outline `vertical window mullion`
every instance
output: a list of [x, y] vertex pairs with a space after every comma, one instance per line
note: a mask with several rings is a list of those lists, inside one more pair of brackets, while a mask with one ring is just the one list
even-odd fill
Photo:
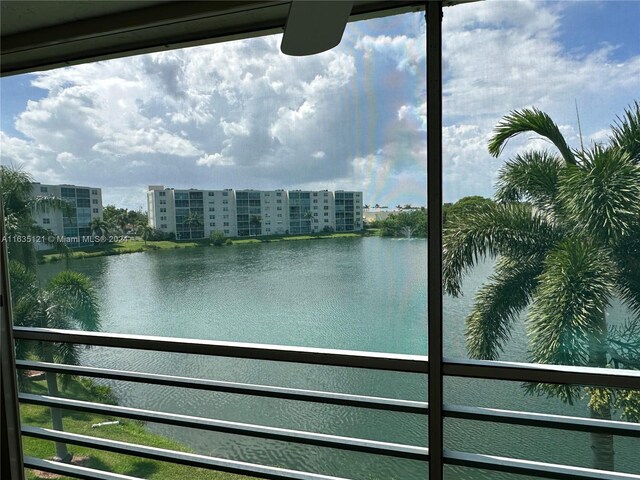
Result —
[[442, 362], [443, 353], [442, 242], [442, 63], [442, 34], [442, 1], [426, 1], [427, 41], [427, 162], [428, 268], [428, 339], [429, 371], [428, 383], [429, 415], [429, 480], [441, 480], [443, 476], [443, 389]]

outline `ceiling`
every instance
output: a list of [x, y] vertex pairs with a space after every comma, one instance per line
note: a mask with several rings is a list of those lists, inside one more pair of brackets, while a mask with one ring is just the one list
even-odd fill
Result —
[[[4, 76], [123, 56], [243, 38], [283, 31], [291, 0], [180, 1], [171, 0], [155, 1], [53, 1], [1, 0], [0, 5], [0, 72]], [[424, 9], [425, 0], [400, 0], [392, 1], [356, 0], [349, 20], [355, 20]]]

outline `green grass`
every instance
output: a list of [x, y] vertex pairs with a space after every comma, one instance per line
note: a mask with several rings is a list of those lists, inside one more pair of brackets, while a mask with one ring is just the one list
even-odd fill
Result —
[[[132, 239], [123, 242], [78, 248], [73, 250], [68, 258], [75, 259], [80, 259], [103, 256], [116, 255], [148, 251], [211, 246], [208, 239], [193, 241], [149, 241], [145, 244], [143, 240]], [[324, 233], [301, 235], [283, 235], [263, 236], [248, 238], [237, 238], [231, 239], [233, 245], [240, 245], [286, 241], [356, 238], [364, 235], [359, 232], [351, 233]], [[39, 263], [51, 263], [65, 260], [64, 254], [47, 252], [39, 253]]]
[[[86, 467], [142, 478], [170, 480], [174, 479], [205, 480], [250, 480], [250, 477], [217, 472], [209, 470], [144, 459], [140, 457], [118, 454], [68, 444], [69, 451], [76, 457], [88, 457]], [[65, 431], [131, 443], [185, 452], [190, 451], [184, 446], [165, 437], [148, 432], [141, 422], [82, 412], [63, 410], [63, 423]], [[89, 381], [71, 380], [61, 395], [76, 399], [115, 404], [108, 388], [97, 386]], [[23, 404], [21, 408], [21, 420], [23, 425], [52, 428], [49, 408], [40, 406]], [[23, 436], [24, 455], [50, 460], [55, 454], [54, 442]], [[30, 392], [38, 394], [47, 394], [44, 381], [31, 383]], [[90, 425], [118, 419], [119, 424], [92, 428]], [[38, 478], [33, 471], [27, 471], [27, 479], [34, 480]]]

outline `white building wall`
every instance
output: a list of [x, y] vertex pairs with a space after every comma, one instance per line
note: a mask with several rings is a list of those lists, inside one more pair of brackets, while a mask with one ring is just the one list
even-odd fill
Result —
[[[183, 195], [187, 192], [201, 192], [203, 199], [203, 219], [204, 238], [208, 237], [213, 231], [221, 231], [228, 237], [238, 237], [237, 210], [237, 192], [253, 192], [259, 194], [260, 202], [260, 215], [262, 219], [261, 230], [255, 234], [268, 235], [279, 235], [291, 233], [290, 212], [290, 192], [285, 190], [260, 191], [256, 190], [180, 190], [169, 189], [162, 186], [149, 186], [148, 199], [149, 224], [165, 232], [176, 232], [175, 215], [175, 193], [179, 191]], [[304, 191], [310, 195], [310, 208], [313, 214], [313, 220], [312, 227], [314, 232], [322, 232], [326, 226], [335, 231], [336, 226], [335, 217], [335, 197], [333, 191], [323, 190], [321, 191]], [[358, 194], [356, 205], [360, 215], [362, 215], [362, 192], [353, 192]], [[164, 192], [164, 197], [160, 197], [160, 192]], [[360, 217], [360, 228], [362, 228], [362, 221]], [[163, 199], [167, 203], [160, 204]], [[166, 216], [167, 220], [160, 220]]]
[[[33, 212], [33, 217], [37, 225], [50, 231], [60, 240], [65, 239], [67, 245], [72, 247], [84, 243], [83, 238], [93, 235], [89, 226], [95, 218], [103, 219], [102, 193], [100, 188], [94, 187], [70, 185], [57, 185], [32, 183], [32, 196], [52, 196], [58, 198], [63, 198], [63, 188], [67, 192], [73, 192], [77, 196], [68, 200], [76, 210], [75, 216], [67, 219], [66, 231], [63, 211], [49, 208]], [[43, 242], [36, 242], [36, 248], [40, 250], [51, 248]]]

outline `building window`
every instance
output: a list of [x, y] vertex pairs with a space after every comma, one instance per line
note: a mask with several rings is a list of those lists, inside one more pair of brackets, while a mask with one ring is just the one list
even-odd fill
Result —
[[278, 205], [277, 210], [282, 210], [282, 208], [283, 207], [279, 206]]
[[160, 212], [166, 212], [167, 211], [166, 208], [160, 208]]
[[224, 204], [228, 204], [228, 200], [226, 199], [224, 199], [222, 203]]
[[324, 215], [326, 217], [328, 217], [328, 212], [325, 212]]
[[327, 204], [328, 204], [328, 199], [324, 199], [324, 203]]
[[330, 208], [328, 206], [324, 206], [324, 210], [328, 210]]
[[215, 219], [215, 215], [210, 215], [209, 218], [210, 220], [214, 220]]
[[166, 220], [167, 220], [167, 217], [165, 216], [161, 216], [160, 219], [161, 221]]
[[317, 211], [316, 213], [313, 214], [316, 218], [318, 215]]
[[50, 219], [48, 218], [43, 218], [42, 223], [45, 224], [50, 224]]
[[209, 211], [211, 212], [215, 211], [215, 208], [213, 207], [209, 207]]
[[93, 208], [93, 210], [92, 210], [94, 214], [98, 214], [99, 213], [99, 209], [97, 208]]
[[223, 219], [228, 219], [229, 217], [228, 213], [227, 215], [223, 215]]
[[167, 228], [167, 224], [161, 224], [161, 226], [159, 226], [163, 229], [166, 229]]
[[229, 234], [231, 232], [227, 229], [225, 229], [224, 232], [225, 234]]
[[229, 222], [225, 222], [224, 221], [223, 226], [229, 226]]
[[224, 196], [228, 196], [228, 192], [226, 191], [225, 191], [221, 194]]
[[228, 208], [229, 207], [223, 207], [223, 211], [229, 211]]
[[165, 196], [166, 194], [166, 192], [162, 192], [164, 191], [160, 192], [159, 191], [159, 196]]
[[212, 191], [208, 192], [208, 196], [212, 197], [213, 195], [214, 197], [214, 192], [210, 192]]
[[277, 201], [278, 204], [281, 204], [282, 202], [281, 198], [280, 200], [279, 198]]
[[[277, 214], [277, 217], [282, 217], [282, 214]], [[280, 222], [279, 221], [279, 223], [280, 223]]]
[[215, 222], [210, 222], [210, 227], [215, 227], [216, 223], [215, 225]]
[[42, 193], [47, 193], [48, 191], [48, 187], [40, 187], [41, 194]]

